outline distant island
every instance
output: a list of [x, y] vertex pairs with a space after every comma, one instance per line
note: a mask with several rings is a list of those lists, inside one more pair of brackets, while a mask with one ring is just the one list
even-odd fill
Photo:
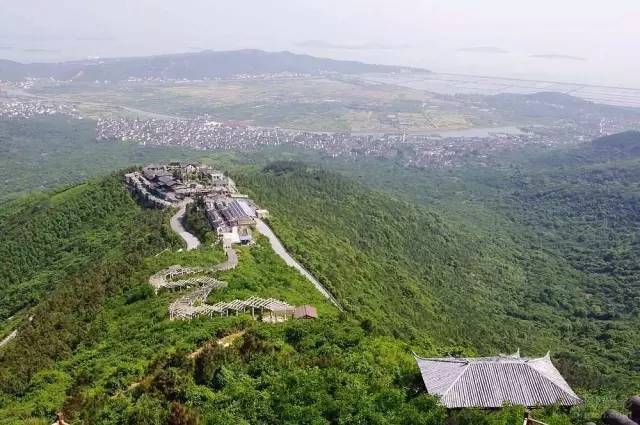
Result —
[[478, 46], [476, 47], [466, 47], [457, 49], [458, 52], [477, 53], [504, 54], [509, 52], [504, 49], [498, 47], [492, 46]]
[[586, 61], [587, 59], [583, 57], [569, 55], [559, 54], [537, 54], [535, 55], [530, 55], [531, 58], [544, 59], [561, 60], [582, 61]]
[[404, 49], [410, 47], [410, 46], [406, 44], [394, 45], [377, 42], [355, 43], [351, 44], [347, 43], [338, 43], [321, 40], [307, 40], [295, 44], [300, 47], [312, 48], [331, 49], [358, 50], [387, 50]]

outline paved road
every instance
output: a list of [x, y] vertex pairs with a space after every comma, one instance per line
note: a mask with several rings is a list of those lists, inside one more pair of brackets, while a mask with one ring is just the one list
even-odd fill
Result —
[[290, 266], [296, 269], [306, 278], [328, 299], [340, 310], [343, 311], [343, 309], [332, 294], [308, 271], [289, 254], [279, 239], [267, 224], [260, 219], [256, 219], [256, 227], [260, 233], [267, 237], [274, 251]]
[[182, 219], [186, 212], [186, 206], [193, 200], [187, 200], [189, 201], [184, 201], [179, 204], [179, 211], [171, 218], [170, 223], [171, 227], [187, 244], [187, 250], [195, 249], [199, 247], [201, 243], [195, 236], [187, 231], [182, 224]]
[[[256, 226], [259, 232], [266, 236], [270, 242], [273, 250], [284, 260], [286, 264], [296, 269], [306, 278], [328, 299], [340, 310], [343, 310], [333, 295], [308, 271], [291, 256], [286, 250], [281, 242], [267, 224], [260, 219], [256, 219]], [[200, 247], [200, 241], [192, 234], [185, 229], [181, 221], [186, 211], [186, 206], [193, 201], [187, 200], [179, 204], [179, 210], [171, 219], [171, 228], [187, 242], [187, 251]], [[228, 270], [236, 267], [237, 263], [237, 256], [235, 251], [229, 246], [225, 246], [224, 248], [228, 258], [226, 262], [213, 267], [218, 270]]]
[[228, 246], [224, 246], [224, 250], [227, 256], [227, 261], [218, 265], [212, 268], [219, 271], [225, 271], [233, 269], [238, 265], [238, 259], [236, 251], [229, 245]]

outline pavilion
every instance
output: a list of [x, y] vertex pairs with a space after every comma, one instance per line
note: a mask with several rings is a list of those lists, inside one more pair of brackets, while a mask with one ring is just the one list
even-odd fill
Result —
[[443, 405], [450, 409], [471, 408], [493, 409], [501, 407], [506, 404], [521, 405], [529, 408], [539, 406], [557, 405], [569, 407], [582, 403], [581, 399], [576, 395], [552, 363], [549, 354], [539, 358], [521, 358], [519, 351], [515, 354], [478, 358], [422, 358], [415, 355], [427, 392], [439, 397]]

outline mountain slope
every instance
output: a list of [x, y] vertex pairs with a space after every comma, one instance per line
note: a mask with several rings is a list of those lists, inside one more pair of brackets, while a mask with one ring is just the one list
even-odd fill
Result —
[[640, 132], [636, 131], [626, 131], [628, 132], [619, 133], [597, 139], [592, 142], [592, 146], [597, 152], [606, 153], [613, 155], [617, 154], [623, 156], [627, 155], [636, 156], [640, 155]]
[[[274, 228], [297, 257], [334, 291], [348, 311], [340, 315], [309, 283], [281, 261], [261, 238], [255, 246], [240, 248], [238, 268], [220, 275], [229, 285], [229, 293], [214, 294], [214, 298], [272, 294], [297, 303], [306, 301], [319, 306], [320, 320], [269, 325], [238, 317], [203, 318], [189, 322], [168, 320], [166, 306], [180, 294], [164, 293], [155, 296], [144, 289], [150, 275], [172, 264], [202, 265], [219, 263], [222, 259], [220, 248], [206, 246], [191, 252], [175, 252], [174, 236], [164, 231], [167, 214], [136, 207], [116, 177], [77, 186], [53, 195], [13, 202], [0, 215], [3, 223], [32, 222], [42, 232], [57, 228], [56, 210], [51, 210], [53, 223], [38, 218], [53, 205], [63, 211], [84, 210], [83, 200], [94, 199], [96, 209], [113, 208], [107, 215], [115, 219], [114, 238], [104, 246], [112, 246], [71, 276], [56, 276], [38, 299], [45, 300], [24, 313], [17, 339], [0, 350], [0, 424], [47, 419], [61, 407], [70, 419], [95, 424], [126, 423], [196, 423], [198, 416], [203, 423], [318, 423], [445, 424], [445, 412], [424, 391], [411, 351], [426, 355], [493, 353], [520, 344], [532, 354], [542, 354], [546, 349], [573, 348], [574, 341], [565, 342], [549, 306], [529, 317], [514, 317], [512, 304], [524, 302], [521, 264], [493, 241], [481, 241], [434, 212], [383, 195], [337, 175], [301, 165], [275, 164], [263, 170], [238, 170], [237, 181], [256, 195], [257, 201], [271, 209]], [[522, 416], [521, 407], [493, 413], [463, 413], [459, 423], [511, 423]], [[86, 238], [110, 222], [94, 214], [78, 217], [77, 229], [93, 229]], [[569, 417], [549, 410], [535, 416], [553, 423], [568, 423]], [[68, 244], [61, 238], [53, 240], [50, 255], [63, 257]], [[65, 262], [34, 265], [34, 269], [66, 266]], [[14, 265], [25, 253], [8, 251]], [[222, 336], [234, 341], [225, 349], [217, 342]], [[577, 422], [584, 420], [584, 409], [573, 411]], [[584, 361], [584, 352], [577, 350], [578, 361]], [[16, 232], [10, 240], [22, 240]]]
[[[635, 148], [640, 141], [637, 133], [628, 132], [565, 149], [532, 149], [500, 159], [504, 165], [490, 168], [469, 166], [464, 168], [443, 170], [420, 170], [403, 167], [388, 161], [371, 161], [343, 166], [336, 164], [332, 166], [370, 186], [413, 203], [422, 204], [459, 225], [461, 229], [467, 228], [484, 241], [483, 250], [497, 243], [503, 253], [512, 253], [516, 263], [523, 264], [526, 305], [513, 307], [510, 314], [547, 324], [546, 334], [554, 340], [568, 342], [561, 356], [566, 358], [565, 375], [572, 376], [572, 382], [596, 388], [614, 385], [632, 392], [637, 388], [640, 352], [635, 342], [634, 331], [640, 323], [638, 307], [640, 274], [637, 265], [640, 260], [638, 229], [640, 225], [638, 203], [640, 191], [639, 158]], [[538, 308], [546, 305], [552, 315]], [[510, 300], [500, 298], [502, 305]]]
[[[595, 275], [590, 270], [579, 267], [571, 258], [528, 240], [524, 228], [520, 235], [513, 226], [492, 230], [484, 224], [464, 219], [457, 214], [448, 214], [441, 208], [427, 208], [393, 199], [387, 195], [368, 191], [348, 180], [320, 171], [302, 167], [277, 166], [276, 170], [247, 176], [238, 176], [238, 182], [251, 189], [260, 203], [276, 213], [272, 225], [300, 260], [322, 280], [360, 320], [369, 320], [385, 333], [410, 338], [430, 335], [436, 345], [459, 344], [476, 349], [481, 355], [521, 348], [527, 352], [553, 352], [561, 362], [561, 369], [574, 384], [593, 388], [610, 387], [627, 388], [639, 378], [636, 358], [625, 357], [625, 353], [634, 352], [633, 334], [638, 318], [634, 308], [620, 309], [621, 297], [635, 294], [635, 286]], [[599, 344], [604, 338], [611, 342], [605, 346]], [[608, 288], [615, 288], [615, 299]]]
[[3, 205], [0, 209], [2, 224], [0, 235], [0, 249], [3, 260], [0, 278], [0, 313], [5, 320], [10, 314], [20, 319], [17, 338], [0, 354], [0, 389], [10, 394], [19, 394], [26, 390], [32, 377], [41, 369], [70, 354], [80, 344], [95, 335], [91, 323], [109, 295], [121, 291], [131, 285], [130, 279], [142, 257], [155, 249], [179, 245], [177, 238], [171, 233], [162, 215], [154, 211], [143, 212], [131, 198], [121, 182], [121, 176], [112, 176], [50, 194], [38, 195]]
[[197, 53], [190, 53], [143, 57], [119, 58], [71, 62], [21, 64], [9, 61], [0, 61], [0, 79], [15, 81], [28, 77], [53, 78], [60, 80], [87, 81], [120, 81], [131, 78], [194, 79], [231, 77], [240, 74], [264, 74], [290, 72], [316, 75], [326, 73], [357, 74], [372, 72], [399, 72], [410, 68], [391, 66], [366, 64], [361, 62], [336, 60], [291, 53], [286, 51], [278, 52], [267, 52], [259, 50], [238, 50], [234, 51], [204, 51]]
[[630, 123], [635, 121], [637, 112], [634, 108], [606, 105], [586, 100], [566, 94], [554, 92], [540, 92], [532, 94], [520, 94], [506, 93], [485, 97], [487, 103], [498, 110], [504, 119], [531, 124], [556, 122], [565, 119], [586, 125], [589, 117], [596, 120], [603, 119], [619, 119], [624, 117]]
[[[166, 308], [177, 294], [165, 293], [155, 296], [144, 289], [149, 275], [172, 264], [198, 265], [219, 263], [222, 259], [221, 249], [208, 247], [186, 253], [162, 249], [174, 247], [175, 236], [165, 233], [166, 213], [140, 209], [129, 196], [117, 176], [77, 186], [51, 195], [43, 195], [9, 203], [1, 212], [2, 223], [10, 223], [9, 230], [21, 223], [30, 223], [33, 231], [24, 236], [10, 230], [5, 240], [28, 243], [39, 249], [48, 249], [30, 236], [37, 231], [49, 233], [72, 222], [82, 231], [78, 238], [91, 241], [102, 225], [110, 222], [83, 203], [93, 199], [96, 210], [106, 209], [114, 224], [108, 250], [96, 249], [97, 259], [78, 252], [77, 269], [51, 278], [54, 284], [39, 293], [40, 303], [23, 314], [16, 339], [0, 350], [0, 424], [41, 423], [63, 407], [68, 419], [95, 424], [120, 423], [169, 423], [194, 423], [198, 416], [210, 423], [298, 423], [340, 419], [345, 422], [390, 423], [441, 423], [445, 411], [420, 391], [411, 353], [400, 341], [371, 337], [354, 321], [341, 316], [304, 278], [281, 261], [262, 238], [255, 247], [240, 248], [238, 269], [223, 273], [222, 278], [229, 282], [229, 289], [219, 296], [246, 298], [251, 295], [274, 296], [296, 303], [308, 302], [317, 306], [321, 316], [317, 322], [291, 322], [279, 325], [261, 324], [244, 317], [218, 317], [187, 321], [169, 321]], [[64, 256], [69, 245], [64, 235], [56, 235], [49, 241], [52, 256]], [[50, 260], [45, 264], [33, 264], [31, 272], [68, 267], [68, 263]], [[217, 337], [238, 334], [232, 347], [224, 349], [216, 345]], [[19, 264], [25, 253], [8, 251], [12, 264]], [[199, 357], [186, 355], [201, 346]], [[73, 215], [87, 208], [87, 215]]]

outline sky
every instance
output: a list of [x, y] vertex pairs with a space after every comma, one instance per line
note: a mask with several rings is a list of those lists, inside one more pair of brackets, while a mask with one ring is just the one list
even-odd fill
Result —
[[180, 0], [0, 0], [0, 57], [24, 62], [72, 60], [90, 57], [114, 57], [195, 51], [207, 49], [222, 50], [256, 48], [274, 51], [285, 50], [341, 59], [351, 59], [377, 63], [423, 67], [437, 72], [495, 76], [640, 88], [640, 0], [384, 0], [325, 0], [318, 2], [295, 0]]

